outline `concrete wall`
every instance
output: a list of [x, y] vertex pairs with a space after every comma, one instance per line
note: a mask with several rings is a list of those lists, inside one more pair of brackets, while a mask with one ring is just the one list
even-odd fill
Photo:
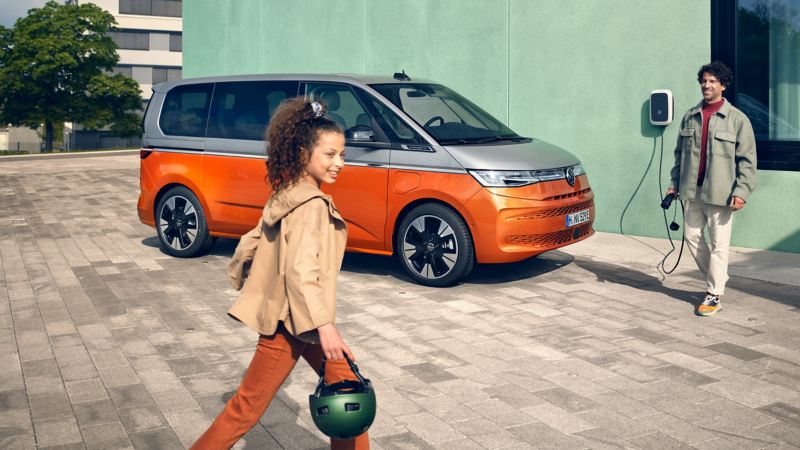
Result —
[[[651, 89], [670, 88], [676, 97], [676, 118], [701, 99], [695, 73], [710, 57], [710, 2], [689, 0], [656, 1], [615, 0], [568, 2], [541, 0], [314, 0], [293, 3], [280, 0], [227, 0], [218, 2], [185, 2], [184, 7], [184, 77], [230, 74], [298, 72], [343, 72], [388, 74], [404, 69], [410, 76], [434, 79], [451, 87], [487, 109], [521, 134], [538, 137], [569, 149], [585, 162], [597, 198], [597, 230], [660, 237], [666, 237], [659, 202], [666, 187], [677, 130], [675, 123], [665, 129], [663, 180], [658, 186], [661, 132], [646, 122], [647, 100]], [[786, 208], [779, 200], [800, 186], [800, 173], [759, 171], [759, 186], [743, 212], [737, 214], [732, 245], [800, 252], [800, 208]]]

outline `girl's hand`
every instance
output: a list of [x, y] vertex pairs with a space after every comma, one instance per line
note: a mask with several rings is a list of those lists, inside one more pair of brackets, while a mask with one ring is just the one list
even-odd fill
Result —
[[345, 354], [349, 357], [351, 361], [355, 361], [355, 357], [350, 349], [344, 341], [336, 328], [333, 324], [329, 323], [317, 328], [320, 338], [320, 342], [323, 352], [323, 353], [328, 360], [339, 360], [344, 359]]

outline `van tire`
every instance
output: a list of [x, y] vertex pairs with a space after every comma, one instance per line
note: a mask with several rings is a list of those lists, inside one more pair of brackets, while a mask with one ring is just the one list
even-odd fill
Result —
[[423, 285], [435, 287], [443, 287], [455, 284], [467, 276], [474, 269], [475, 257], [474, 244], [468, 227], [460, 215], [447, 206], [434, 203], [427, 203], [415, 207], [403, 217], [395, 237], [395, 249], [401, 265], [408, 275], [416, 282]]
[[199, 256], [209, 251], [215, 240], [209, 233], [203, 209], [199, 201], [193, 192], [184, 186], [179, 186], [169, 189], [159, 200], [155, 214], [155, 222], [160, 248], [166, 254], [177, 257], [192, 257]]

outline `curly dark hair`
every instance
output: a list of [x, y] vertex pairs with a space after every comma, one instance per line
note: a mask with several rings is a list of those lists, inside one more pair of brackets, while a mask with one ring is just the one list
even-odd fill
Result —
[[699, 70], [697, 76], [698, 82], [702, 83], [703, 74], [708, 73], [716, 77], [723, 86], [728, 87], [733, 81], [733, 73], [729, 67], [720, 61], [714, 61], [709, 64], [703, 65]]
[[[275, 111], [268, 126], [265, 136], [267, 143], [267, 171], [268, 182], [274, 191], [278, 191], [287, 187], [301, 178], [305, 167], [310, 157], [310, 153], [322, 132], [332, 132], [343, 134], [343, 130], [338, 124], [323, 116], [319, 116], [314, 110], [311, 102], [300, 96], [283, 101]], [[323, 113], [326, 106], [321, 102], [316, 102], [321, 105]]]

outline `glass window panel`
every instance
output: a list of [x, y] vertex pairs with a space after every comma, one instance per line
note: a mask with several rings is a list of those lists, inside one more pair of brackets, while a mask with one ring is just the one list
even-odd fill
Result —
[[370, 117], [349, 86], [340, 84], [324, 83], [308, 83], [307, 88], [307, 94], [310, 100], [320, 100], [327, 105], [326, 117], [339, 124], [344, 131], [357, 125], [366, 125], [370, 123]]
[[120, 0], [119, 9], [121, 14], [151, 15], [152, 13], [151, 0]]
[[182, 35], [180, 34], [171, 34], [170, 37], [169, 51], [181, 52], [182, 50]]
[[132, 77], [132, 67], [128, 66], [116, 66], [112, 69], [111, 73], [114, 74], [119, 74], [128, 77]]
[[162, 83], [167, 81], [167, 68], [161, 68], [155, 67], [151, 70], [153, 71], [152, 76], [153, 85], [154, 84]]
[[164, 133], [170, 135], [197, 136], [201, 137], [205, 135], [205, 131], [211, 90], [211, 84], [198, 84], [194, 85], [179, 86], [171, 90], [166, 96], [159, 120], [160, 127]]
[[783, 141], [800, 141], [800, 55], [800, 0], [741, 0], [739, 4], [737, 31], [737, 99], [739, 108], [747, 114], [751, 121], [758, 140]]
[[152, 0], [152, 14], [157, 16], [180, 17], [182, 16], [182, 4], [180, 1], [170, 0]]
[[180, 68], [170, 68], [168, 69], [167, 70], [167, 81], [176, 81], [182, 79], [182, 69]]
[[298, 83], [289, 81], [255, 81], [246, 82], [217, 83], [214, 93], [208, 130], [208, 137], [251, 140], [263, 140], [264, 133], [272, 113], [281, 101], [296, 95]]
[[400, 117], [370, 94], [358, 88], [356, 90], [359, 96], [366, 105], [373, 117], [391, 142], [418, 144], [424, 143], [424, 139], [420, 136]]
[[434, 137], [441, 141], [476, 141], [501, 137], [518, 137], [514, 132], [470, 101], [443, 85], [415, 83], [413, 84], [376, 84], [371, 86], [384, 97], [406, 113]]
[[116, 44], [119, 49], [148, 50], [149, 48], [149, 32], [119, 31], [115, 31], [113, 32], [108, 32], [108, 34]]

